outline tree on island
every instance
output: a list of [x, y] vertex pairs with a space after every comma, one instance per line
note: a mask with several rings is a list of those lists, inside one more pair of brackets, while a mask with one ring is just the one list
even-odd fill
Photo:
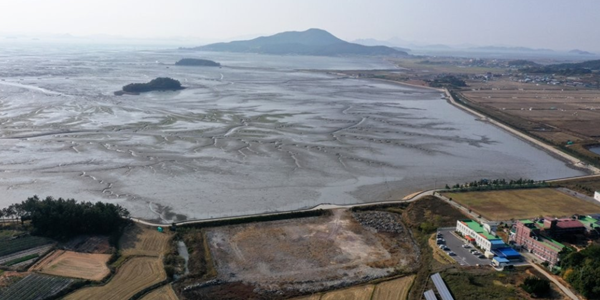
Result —
[[178, 90], [183, 89], [179, 81], [171, 78], [165, 77], [160, 77], [155, 79], [154, 79], [147, 83], [134, 83], [126, 85], [122, 88], [124, 92], [133, 93], [139, 93], [153, 91]]
[[182, 66], [204, 66], [221, 67], [220, 63], [218, 63], [214, 61], [203, 59], [184, 58], [176, 62], [175, 65]]

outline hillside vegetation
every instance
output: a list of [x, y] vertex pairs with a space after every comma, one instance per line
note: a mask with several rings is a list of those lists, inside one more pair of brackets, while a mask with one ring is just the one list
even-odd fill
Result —
[[147, 83], [135, 83], [129, 84], [123, 87], [123, 91], [129, 93], [139, 93], [152, 91], [156, 91], [177, 90], [183, 89], [180, 82], [171, 78], [165, 77], [161, 77], [154, 79]]
[[184, 58], [176, 62], [175, 65], [182, 66], [204, 66], [217, 67], [221, 66], [220, 63], [211, 60], [201, 59], [188, 58]]
[[193, 48], [192, 50], [214, 51], [237, 52], [245, 52], [282, 55], [286, 54], [328, 56], [351, 55], [381, 55], [404, 56], [408, 53], [385, 46], [366, 46], [347, 42], [342, 40], [323, 30], [317, 29], [310, 29], [302, 32], [284, 32], [269, 36], [243, 41], [235, 41], [227, 43], [219, 43]]

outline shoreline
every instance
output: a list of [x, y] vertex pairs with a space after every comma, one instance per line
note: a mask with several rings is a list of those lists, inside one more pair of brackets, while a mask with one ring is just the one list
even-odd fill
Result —
[[[580, 170], [587, 170], [588, 174], [584, 175], [562, 178], [557, 178], [546, 180], [548, 182], [572, 179], [598, 177], [600, 173], [600, 169], [590, 166], [581, 165], [580, 160], [531, 137], [495, 120], [485, 115], [462, 105], [456, 102], [447, 89], [442, 89], [405, 83], [382, 79], [368, 79], [382, 82], [431, 90], [441, 93], [448, 102], [455, 107], [492, 124], [537, 148], [549, 154], [571, 166]], [[188, 225], [208, 223], [219, 221], [242, 219], [273, 216], [284, 216], [288, 214], [302, 213], [319, 210], [347, 209], [355, 207], [400, 203], [407, 203], [418, 200], [423, 197], [428, 195], [432, 195], [440, 189], [431, 189], [433, 190], [418, 191], [407, 195], [400, 199], [394, 200], [386, 200], [340, 205], [336, 205], [328, 203], [322, 203], [313, 207], [309, 207], [294, 210], [265, 213], [252, 214], [213, 218], [189, 220], [174, 223], [182, 226]], [[164, 226], [170, 223], [156, 223], [156, 220], [150, 220], [132, 217], [131, 220], [138, 223], [150, 226]]]
[[568, 154], [525, 133], [521, 132], [482, 113], [476, 111], [457, 102], [451, 95], [447, 88], [440, 89], [440, 88], [429, 87], [406, 83], [383, 79], [374, 79], [372, 80], [380, 81], [412, 87], [433, 90], [443, 93], [447, 102], [455, 107], [479, 118], [484, 121], [496, 126], [510, 133], [516, 137], [525, 141], [533, 145], [554, 156], [558, 156], [558, 158], [568, 163], [575, 168], [585, 170], [590, 173], [587, 175], [596, 175], [600, 174], [600, 169], [588, 164], [583, 163], [582, 161]]

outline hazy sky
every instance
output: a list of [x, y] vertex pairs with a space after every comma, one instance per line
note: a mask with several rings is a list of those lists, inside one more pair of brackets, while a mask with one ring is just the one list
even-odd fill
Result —
[[560, 49], [578, 49], [600, 51], [600, 0], [595, 0], [0, 0], [0, 34], [58, 34], [87, 35], [104, 34], [148, 38], [184, 37], [221, 40], [247, 36], [265, 35], [288, 30], [304, 30], [310, 28], [323, 28], [343, 39], [372, 38], [384, 40], [394, 37], [423, 43], [497, 45], [508, 45]]

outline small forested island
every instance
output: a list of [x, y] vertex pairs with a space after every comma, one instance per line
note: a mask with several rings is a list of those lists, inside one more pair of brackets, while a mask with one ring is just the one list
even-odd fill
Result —
[[134, 83], [123, 86], [122, 91], [115, 92], [115, 95], [131, 94], [136, 95], [143, 92], [158, 91], [165, 91], [172, 90], [172, 91], [184, 89], [179, 81], [171, 78], [165, 77], [160, 77], [155, 79], [154, 79], [147, 83]]
[[182, 66], [201, 66], [220, 67], [220, 63], [211, 60], [201, 59], [188, 58], [184, 58], [175, 63], [175, 65]]

